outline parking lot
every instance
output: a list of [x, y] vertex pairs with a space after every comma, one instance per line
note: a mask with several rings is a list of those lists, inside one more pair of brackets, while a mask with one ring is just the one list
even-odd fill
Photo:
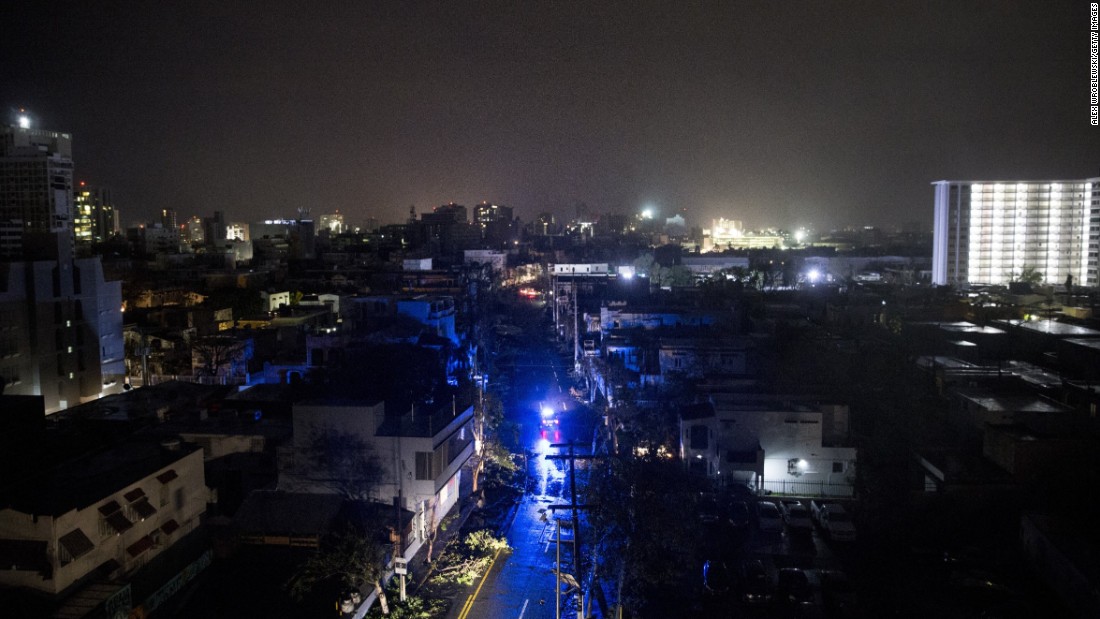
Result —
[[[845, 556], [852, 556], [850, 541], [841, 542], [827, 539], [827, 532], [808, 520], [810, 499], [767, 497], [756, 497], [742, 492], [735, 495], [724, 493], [716, 495], [719, 511], [718, 518], [713, 521], [708, 513], [700, 521], [700, 535], [695, 552], [700, 592], [695, 610], [708, 616], [719, 617], [759, 616], [764, 617], [861, 617], [845, 574]], [[806, 520], [798, 520], [797, 508], [784, 520], [783, 501], [800, 501], [805, 511]], [[739, 501], [747, 506], [749, 516], [746, 521], [729, 515], [740, 512], [731, 506]], [[772, 530], [767, 518], [761, 518], [761, 512], [779, 513], [778, 530]], [[704, 577], [703, 567], [708, 561], [710, 578]], [[762, 570], [762, 575], [754, 576], [754, 570]], [[702, 500], [708, 505], [710, 496]]]

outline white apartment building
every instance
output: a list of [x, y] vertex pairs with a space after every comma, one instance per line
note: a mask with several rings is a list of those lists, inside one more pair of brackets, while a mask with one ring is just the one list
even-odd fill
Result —
[[1063, 284], [1070, 275], [1075, 285], [1098, 286], [1098, 251], [1100, 247], [1100, 177], [1081, 180], [1021, 181], [937, 181], [933, 183], [935, 195], [933, 268], [932, 281], [936, 285], [1006, 284], [1030, 269], [1038, 271], [1046, 284]]
[[10, 492], [8, 503], [0, 512], [0, 559], [5, 567], [0, 572], [0, 586], [25, 587], [50, 595], [63, 595], [75, 590], [94, 572], [124, 583], [133, 573], [198, 526], [210, 495], [205, 484], [202, 450], [173, 440], [162, 445], [148, 442], [131, 442], [59, 465], [48, 476], [30, 476]]
[[292, 446], [279, 449], [279, 489], [291, 492], [329, 494], [341, 492], [341, 480], [331, 478], [332, 473], [313, 466], [310, 454], [317, 435], [331, 432], [367, 446], [367, 456], [375, 459], [381, 475], [367, 497], [356, 497], [391, 505], [398, 498], [401, 507], [415, 513], [413, 521], [414, 543], [422, 543], [459, 499], [462, 469], [473, 455], [472, 406], [457, 408], [445, 403], [427, 411], [418, 406], [402, 414], [386, 414], [384, 402], [308, 402], [295, 404], [293, 411], [294, 440]]

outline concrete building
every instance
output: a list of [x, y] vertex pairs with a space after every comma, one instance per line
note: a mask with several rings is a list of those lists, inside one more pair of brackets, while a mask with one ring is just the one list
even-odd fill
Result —
[[749, 271], [750, 263], [749, 258], [741, 256], [683, 256], [680, 261], [681, 265], [687, 268], [698, 278], [704, 278], [709, 277], [718, 271], [739, 268]]
[[30, 121], [14, 125], [0, 127], [0, 259], [17, 259], [52, 257], [47, 253], [53, 249], [53, 235], [63, 233], [72, 243], [73, 203], [73, 168], [71, 138], [70, 134], [31, 128]]
[[132, 441], [60, 464], [45, 476], [30, 476], [7, 494], [4, 508], [0, 510], [0, 561], [6, 568], [0, 571], [0, 586], [25, 587], [56, 597], [73, 593], [93, 576], [125, 579], [198, 526], [208, 499], [204, 478], [202, 450], [176, 442]]
[[1037, 271], [1046, 284], [1063, 284], [1070, 276], [1075, 285], [1098, 286], [1098, 252], [1100, 248], [1100, 181], [1100, 177], [1079, 180], [1027, 181], [934, 181], [934, 234], [932, 282], [938, 285], [1005, 284], [1019, 278], [1027, 270]]
[[[400, 414], [387, 413], [383, 402], [310, 402], [295, 404], [293, 411], [293, 445], [279, 451], [279, 490], [343, 495], [347, 498], [397, 505], [414, 513], [412, 530], [416, 540], [422, 543], [459, 499], [462, 469], [473, 455], [472, 406], [457, 408], [448, 403], [427, 409], [417, 406]], [[316, 448], [318, 437], [339, 437], [325, 444], [366, 446], [366, 451], [356, 449], [356, 454], [366, 454], [379, 469], [379, 475], [366, 484], [354, 478], [356, 466], [340, 466], [338, 472], [316, 467], [316, 459], [309, 456]], [[326, 452], [331, 460], [341, 461], [330, 449]]]
[[347, 231], [344, 215], [337, 210], [333, 213], [328, 213], [320, 215], [318, 219], [318, 231], [328, 231], [333, 234], [339, 234]]
[[500, 275], [504, 274], [507, 262], [507, 256], [504, 252], [492, 250], [466, 250], [463, 252], [464, 258], [464, 264], [468, 265], [472, 264], [487, 265], [496, 274]]
[[134, 249], [147, 255], [153, 256], [163, 254], [177, 254], [181, 252], [181, 240], [179, 228], [165, 226], [158, 222], [148, 225], [144, 225], [128, 230], [128, 237]]
[[740, 394], [716, 395], [712, 402], [686, 407], [680, 414], [680, 455], [683, 462], [692, 470], [723, 483], [741, 483], [759, 491], [801, 495], [853, 496], [858, 450], [848, 445], [848, 407], [841, 405], [785, 402], [783, 398], [767, 398], [755, 401]]
[[710, 228], [703, 230], [704, 239], [703, 251], [722, 251], [728, 249], [766, 249], [784, 246], [784, 239], [781, 235], [771, 232], [757, 232], [744, 230], [741, 220], [714, 219]]
[[125, 362], [122, 322], [122, 302], [121, 281], [106, 282], [99, 258], [70, 260], [15, 262], [0, 265], [0, 375], [5, 384], [4, 393], [16, 395], [42, 395], [45, 400], [47, 414], [123, 389]]
[[205, 236], [203, 220], [197, 216], [193, 216], [184, 224], [181, 230], [185, 241], [194, 245], [201, 245], [205, 243]]
[[119, 233], [119, 214], [113, 204], [110, 191], [104, 188], [93, 188], [81, 181], [76, 189], [74, 209], [74, 232], [75, 242], [78, 248], [87, 248], [96, 243], [101, 242]]

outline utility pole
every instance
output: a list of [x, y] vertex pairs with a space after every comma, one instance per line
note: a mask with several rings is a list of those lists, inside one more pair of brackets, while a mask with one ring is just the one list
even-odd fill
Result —
[[578, 304], [579, 290], [577, 286], [576, 275], [576, 267], [574, 266], [571, 286], [573, 294], [573, 311], [574, 323], [573, 327], [574, 335], [574, 371], [579, 374], [580, 369], [579, 354], [579, 333], [578, 326], [579, 322], [578, 313]]
[[[553, 444], [549, 447], [559, 448], [568, 447], [568, 454], [549, 454], [544, 457], [549, 460], [568, 460], [570, 465], [570, 503], [566, 505], [551, 505], [547, 508], [553, 513], [560, 509], [567, 509], [571, 511], [571, 517], [573, 532], [573, 557], [575, 580], [577, 584], [578, 608], [578, 619], [584, 619], [584, 593], [579, 583], [583, 582], [581, 575], [581, 563], [580, 559], [581, 539], [579, 523], [579, 510], [592, 509], [597, 506], [586, 504], [582, 505], [577, 503], [575, 460], [590, 460], [599, 458], [603, 456], [575, 454], [573, 442], [565, 444]], [[558, 521], [558, 564], [555, 571], [557, 575], [556, 594], [560, 594], [560, 584], [563, 576], [560, 563], [560, 521]]]
[[550, 273], [551, 285], [551, 293], [554, 313], [555, 343], [560, 336], [559, 325], [559, 302], [560, 298], [558, 284], [558, 279], [556, 273]]

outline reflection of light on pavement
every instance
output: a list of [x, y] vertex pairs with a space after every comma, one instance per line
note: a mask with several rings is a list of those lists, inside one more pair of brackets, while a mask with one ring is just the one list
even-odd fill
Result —
[[[557, 480], [560, 489], [560, 482], [565, 476], [557, 461], [547, 459], [546, 455], [557, 451], [550, 447], [551, 441], [545, 437], [548, 433], [544, 431], [542, 437], [535, 442], [533, 453], [536, 464], [537, 471], [533, 472], [538, 476], [538, 495], [545, 496], [549, 493], [552, 484]], [[554, 431], [554, 442], [560, 442], [560, 431]]]
[[536, 441], [534, 450], [536, 455], [543, 456], [549, 452], [549, 447], [550, 443], [545, 437], [546, 432], [543, 429], [542, 434], [542, 438]]

